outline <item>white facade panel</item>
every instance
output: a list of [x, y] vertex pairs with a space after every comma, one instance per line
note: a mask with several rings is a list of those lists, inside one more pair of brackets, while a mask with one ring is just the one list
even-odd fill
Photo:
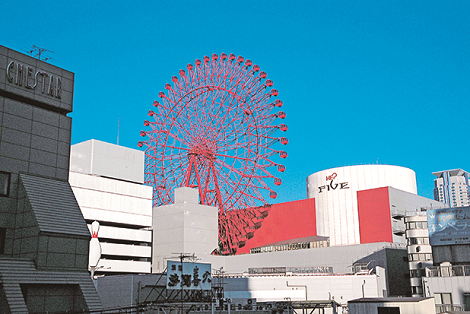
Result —
[[311, 175], [307, 178], [307, 193], [308, 198], [315, 198], [317, 222], [317, 234], [330, 237], [330, 246], [360, 244], [359, 226], [357, 203], [357, 191], [389, 186], [401, 190], [415, 194], [417, 193], [415, 174], [413, 170], [404, 167], [385, 165], [361, 165], [359, 166], [354, 166], [334, 168], [318, 172]]
[[152, 217], [141, 215], [135, 215], [137, 214], [119, 212], [107, 210], [102, 210], [94, 208], [91, 208], [80, 206], [83, 215], [86, 220], [95, 220], [103, 222], [107, 222], [123, 224], [134, 225], [141, 226], [147, 228], [151, 226]]
[[175, 189], [175, 199], [179, 200], [174, 204], [167, 205], [153, 208], [153, 272], [162, 272], [167, 258], [174, 257], [175, 253], [183, 252], [194, 253], [197, 255], [209, 255], [218, 245], [218, 208], [199, 204], [194, 189], [185, 187]]
[[106, 273], [106, 272], [133, 273], [151, 273], [151, 263], [144, 261], [137, 261], [115, 260], [101, 259], [98, 264], [98, 271]]
[[149, 246], [132, 245], [115, 243], [101, 243], [101, 248], [103, 256], [104, 255], [129, 256], [142, 257], [151, 257], [151, 247]]
[[[152, 239], [152, 232], [149, 230], [140, 230], [123, 228], [119, 227], [105, 226], [100, 226], [99, 233], [99, 238], [114, 239], [125, 239], [130, 241], [145, 242], [151, 243]], [[88, 227], [91, 231], [91, 225], [88, 225]]]
[[399, 309], [397, 313], [404, 314], [431, 314], [436, 313], [434, 304], [434, 300], [432, 298], [416, 301], [406, 301], [411, 298], [403, 298], [403, 301], [398, 300], [395, 302], [386, 301], [389, 299], [384, 299], [384, 301], [377, 300], [368, 302], [353, 302], [349, 303], [349, 314], [375, 314], [379, 313], [377, 308], [395, 308]]
[[252, 276], [232, 277], [224, 278], [224, 296], [232, 299], [234, 304], [243, 301], [236, 299], [247, 298], [256, 298], [257, 302], [285, 301], [287, 298], [293, 301], [318, 300], [326, 300], [333, 299], [345, 307], [348, 301], [356, 298], [367, 297], [381, 297], [378, 287], [385, 285], [385, 278], [374, 275], [363, 275], [357, 276], [351, 275], [337, 276], [333, 275], [317, 276], [313, 275], [297, 276], [274, 276]]
[[143, 184], [144, 180], [144, 152], [137, 150], [108, 143], [92, 139], [84, 142], [73, 145], [71, 149], [71, 162], [70, 171], [107, 177]]
[[124, 181], [118, 180], [92, 175], [88, 175], [80, 173], [71, 172], [70, 175], [69, 182], [73, 183], [73, 186], [82, 188], [87, 190], [109, 192], [107, 193], [122, 195], [127, 195], [132, 196], [137, 198], [148, 199], [152, 199], [152, 191], [151, 187], [145, 186], [141, 184], [137, 184]]
[[152, 188], [148, 186], [106, 178], [71, 172], [69, 176], [69, 180], [78, 203], [86, 220], [94, 220], [147, 227], [152, 226]]

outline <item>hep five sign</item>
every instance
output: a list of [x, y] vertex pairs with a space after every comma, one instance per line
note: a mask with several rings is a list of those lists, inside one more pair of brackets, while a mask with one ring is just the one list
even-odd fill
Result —
[[349, 189], [348, 182], [344, 182], [336, 183], [334, 181], [337, 177], [338, 176], [337, 173], [332, 173], [331, 175], [327, 176], [326, 175], [326, 179], [327, 183], [324, 185], [318, 187], [319, 191], [319, 193], [322, 193], [324, 191], [331, 191], [336, 190]]

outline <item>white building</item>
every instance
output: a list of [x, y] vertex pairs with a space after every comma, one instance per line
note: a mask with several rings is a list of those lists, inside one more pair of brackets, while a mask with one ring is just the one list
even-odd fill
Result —
[[396, 314], [430, 314], [435, 313], [433, 298], [413, 297], [397, 297], [393, 298], [364, 298], [348, 301], [349, 314]]
[[432, 254], [432, 249], [429, 240], [429, 235], [427, 225], [427, 220], [426, 211], [414, 212], [408, 213], [405, 219], [408, 256], [410, 275], [410, 279], [412, 294], [413, 297], [423, 296], [422, 280], [421, 278], [425, 276], [425, 268], [433, 265]]
[[390, 187], [414, 194], [418, 193], [417, 192], [415, 173], [413, 170], [403, 167], [387, 165], [359, 165], [357, 166], [339, 167], [321, 171], [308, 176], [307, 181], [307, 198], [315, 198], [316, 208], [316, 219], [317, 235], [330, 237], [330, 246], [358, 244], [361, 243], [361, 239], [359, 223], [357, 191], [368, 190], [383, 187]]
[[[236, 276], [232, 275], [227, 275], [222, 278], [224, 289], [224, 294], [226, 298], [230, 298], [234, 304], [245, 304], [247, 299], [253, 299], [257, 302], [273, 302], [286, 301], [333, 300], [339, 303], [343, 308], [347, 308], [347, 301], [354, 299], [364, 297], [374, 298], [383, 297], [383, 291], [386, 290], [386, 278], [384, 269], [380, 267], [376, 267], [375, 274], [322, 274], [289, 274], [283, 275], [277, 274], [249, 275], [245, 274]], [[315, 311], [314, 313], [333, 313], [332, 309], [325, 309], [324, 312]], [[344, 313], [340, 309], [337, 313]]]
[[435, 200], [445, 203], [450, 207], [455, 207], [470, 206], [470, 192], [469, 173], [461, 169], [455, 169], [452, 170], [436, 172], [432, 173], [437, 177], [434, 181], [435, 182], [434, 195]]
[[184, 253], [196, 254], [198, 257], [203, 256], [210, 256], [213, 250], [217, 248], [218, 242], [218, 208], [199, 204], [199, 194], [197, 189], [186, 187], [175, 188], [175, 203], [153, 208], [153, 272], [162, 272], [165, 268], [168, 260]]
[[151, 273], [152, 212], [152, 188], [143, 185], [144, 177], [144, 152], [95, 140], [90, 140], [71, 146], [71, 155], [69, 181], [78, 203], [89, 228], [91, 228], [91, 223], [96, 220], [100, 223], [98, 236], [101, 246], [101, 258], [96, 273]]

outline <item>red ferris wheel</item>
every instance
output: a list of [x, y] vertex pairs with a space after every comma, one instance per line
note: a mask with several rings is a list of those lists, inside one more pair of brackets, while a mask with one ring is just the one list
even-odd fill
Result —
[[281, 172], [285, 170], [284, 166], [275, 161], [277, 157], [286, 158], [287, 153], [272, 146], [276, 143], [288, 144], [287, 138], [273, 136], [277, 130], [287, 131], [287, 125], [274, 123], [277, 118], [284, 119], [286, 115], [283, 111], [273, 112], [276, 107], [281, 107], [283, 102], [276, 98], [278, 91], [271, 88], [273, 83], [258, 66], [240, 56], [222, 54], [219, 56], [213, 53], [212, 58], [205, 56], [202, 61], [196, 59], [195, 66], [188, 64], [186, 70], [179, 70], [179, 77], [173, 76], [173, 84], [165, 84], [166, 92], [159, 92], [160, 100], [153, 103], [155, 109], [149, 111], [150, 120], [143, 122], [150, 130], [140, 132], [146, 139], [138, 143], [139, 147], [145, 146], [146, 165], [145, 170], [145, 183], [153, 187], [153, 206], [159, 206], [172, 203], [175, 188], [183, 186], [193, 187], [199, 190], [201, 204], [219, 207], [219, 253], [226, 254], [235, 253], [238, 247], [242, 247], [245, 243], [261, 225], [261, 221], [266, 217], [269, 206], [263, 196], [267, 194], [274, 199], [278, 194], [271, 189], [268, 183], [280, 185], [282, 181], [271, 173], [271, 169]]

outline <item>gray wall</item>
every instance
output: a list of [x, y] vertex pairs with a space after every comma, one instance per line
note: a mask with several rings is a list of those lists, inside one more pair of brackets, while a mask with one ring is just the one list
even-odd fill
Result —
[[[2, 254], [14, 258], [0, 259], [0, 273], [3, 283], [0, 287], [0, 302], [2, 313], [14, 308], [18, 312], [34, 311], [28, 298], [27, 288], [35, 289], [36, 285], [46, 285], [62, 291], [67, 301], [59, 305], [50, 295], [46, 296], [46, 311], [59, 311], [72, 310], [66, 303], [77, 297], [84, 297], [76, 310], [99, 309], [100, 303], [87, 272], [88, 245], [90, 234], [68, 182], [71, 132], [71, 118], [66, 115], [72, 111], [74, 74], [70, 72], [1, 46], [0, 47], [0, 171], [10, 177], [8, 194], [0, 196], [0, 229], [5, 230], [4, 247]], [[71, 295], [70, 291], [77, 291], [77, 296]]]
[[[64, 181], [68, 179], [69, 160], [71, 129], [71, 118], [65, 115], [72, 110], [73, 84], [74, 74], [59, 68], [0, 46], [0, 171], [11, 173], [10, 189], [8, 197], [0, 197], [0, 228], [6, 228], [5, 254], [12, 254], [13, 225], [15, 226], [15, 215], [18, 192], [18, 172], [24, 172], [41, 175]], [[25, 86], [25, 80], [16, 81], [16, 64], [32, 68], [33, 77], [37, 72], [46, 73], [55, 77], [61, 77], [61, 85], [60, 98], [42, 91], [42, 80], [34, 90]], [[7, 69], [9, 64], [13, 64], [9, 76], [15, 78], [10, 83]], [[29, 83], [33, 86], [32, 77], [29, 77]]]

